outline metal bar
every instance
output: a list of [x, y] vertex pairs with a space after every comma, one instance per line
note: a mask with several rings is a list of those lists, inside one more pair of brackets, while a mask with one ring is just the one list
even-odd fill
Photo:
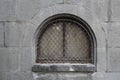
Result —
[[[93, 50], [93, 49], [93, 47], [90, 47], [95, 45], [90, 45], [92, 41], [89, 36], [89, 33], [85, 30], [84, 25], [81, 24], [75, 21], [66, 19], [59, 19], [54, 21], [53, 21], [48, 24], [47, 24], [46, 28], [42, 31], [41, 36], [44, 36], [42, 37], [40, 37], [38, 41], [40, 43], [37, 46], [37, 58], [36, 62], [39, 63], [69, 63], [67, 62], [72, 63], [93, 63], [91, 62], [95, 59], [91, 58], [94, 57], [94, 54], [93, 55], [89, 57], [89, 53], [90, 54], [95, 52], [91, 51], [93, 52], [90, 51]], [[70, 39], [75, 38], [78, 42], [83, 42], [83, 45], [87, 45], [89, 48], [90, 49], [86, 49], [86, 47], [81, 45], [76, 46], [84, 50], [83, 53], [87, 53], [88, 56], [81, 59], [81, 57], [75, 55], [74, 53], [78, 53], [74, 51], [77, 49], [78, 52], [78, 48], [76, 48], [73, 44], [74, 39], [72, 40]], [[50, 45], [51, 46], [47, 47], [49, 45], [45, 45], [48, 43], [46, 42], [43, 43], [45, 44], [41, 44], [41, 38], [45, 37], [47, 42], [48, 40]], [[46, 54], [50, 53], [50, 55], [57, 56], [56, 58], [52, 57], [41, 56], [42, 54]], [[52, 39], [57, 39], [58, 42], [49, 40], [52, 38], [49, 38], [50, 34], [50, 33], [54, 33], [55, 34], [51, 34], [54, 38]], [[57, 24], [56, 25], [60, 24], [59, 28], [63, 30], [60, 30], [60, 35], [56, 35], [59, 33], [55, 33], [60, 29], [58, 29], [58, 26], [53, 26], [53, 24]], [[49, 33], [45, 30], [48, 30], [51, 29], [49, 34], [43, 35], [42, 34], [47, 33], [45, 32]], [[60, 40], [60, 52], [59, 49], [58, 51], [59, 47], [53, 45], [58, 45], [58, 43]], [[80, 35], [77, 35], [74, 37], [73, 34], [77, 34], [75, 33], [80, 34]], [[53, 51], [57, 49], [59, 54], [60, 55], [57, 55], [57, 51]], [[47, 52], [50, 51], [44, 48], [47, 48], [51, 50], [51, 52]], [[79, 36], [82, 35], [86, 37], [84, 38], [85, 37], [81, 37]], [[85, 34], [81, 34], [81, 32], [82, 32]], [[41, 50], [41, 46], [43, 46], [42, 48]], [[72, 37], [69, 36], [71, 35]], [[88, 43], [85, 42], [90, 42]], [[69, 54], [70, 52], [70, 56]], [[71, 27], [72, 26], [74, 27]], [[48, 27], [50, 28], [47, 28]], [[67, 41], [68, 40], [70, 41]], [[86, 41], [83, 41], [84, 40]], [[89, 51], [86, 51], [87, 50]]]
[[65, 39], [66, 33], [65, 35], [66, 29], [66, 25], [63, 21], [63, 27], [62, 25], [63, 29], [63, 53], [62, 53], [65, 58]]

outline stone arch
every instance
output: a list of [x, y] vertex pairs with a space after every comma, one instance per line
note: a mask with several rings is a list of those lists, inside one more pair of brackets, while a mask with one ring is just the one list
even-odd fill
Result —
[[[97, 71], [106, 71], [106, 65], [105, 67], [106, 63], [106, 42], [105, 38], [106, 38], [104, 30], [103, 30], [104, 28], [102, 24], [94, 22], [97, 20], [92, 20], [88, 19], [85, 17], [86, 15], [89, 16], [91, 15], [87, 14], [83, 15], [84, 13], [83, 14], [81, 10], [77, 9], [77, 6], [76, 5], [64, 4], [59, 5], [61, 4], [57, 4], [46, 8], [42, 8], [38, 13], [38, 14], [33, 17], [34, 18], [29, 21], [29, 22], [33, 24], [33, 32], [31, 32], [35, 34], [28, 34], [31, 35], [35, 36], [32, 38], [34, 38], [33, 41], [33, 48], [35, 48], [35, 43], [34, 45], [37, 34], [37, 32], [39, 28], [38, 28], [41, 23], [47, 18], [50, 16], [57, 14], [66, 13], [75, 15], [82, 18], [83, 19], [89, 24], [94, 33], [96, 37], [97, 43], [97, 50], [96, 48], [97, 52]], [[78, 11], [81, 11], [81, 13], [78, 14]], [[35, 55], [34, 56], [33, 60], [35, 59]], [[35, 50], [33, 53], [34, 54], [35, 54]], [[34, 64], [36, 64], [35, 61]], [[72, 7], [72, 11], [71, 9]]]
[[[75, 15], [66, 13], [60, 13], [62, 14], [58, 14], [51, 16], [43, 21], [42, 24], [41, 23], [37, 30], [37, 32], [36, 30], [37, 34], [36, 37], [37, 35], [36, 39], [35, 43], [36, 41], [36, 49], [39, 49], [37, 48], [38, 40], [40, 39], [39, 36], [43, 33], [41, 33], [46, 24], [50, 22], [51, 21], [53, 21], [60, 18], [66, 19], [64, 18], [68, 19], [79, 22], [83, 27], [83, 28], [86, 32], [90, 38], [90, 42], [92, 47], [91, 51], [93, 51], [89, 54], [91, 54], [92, 63], [96, 65], [97, 60], [96, 62], [97, 59], [96, 58], [97, 52], [96, 54], [97, 49], [96, 51], [97, 47], [97, 43], [96, 38], [94, 33], [89, 25], [90, 24], [86, 24], [88, 23], [86, 22], [82, 19]], [[36, 54], [38, 54], [37, 52]]]

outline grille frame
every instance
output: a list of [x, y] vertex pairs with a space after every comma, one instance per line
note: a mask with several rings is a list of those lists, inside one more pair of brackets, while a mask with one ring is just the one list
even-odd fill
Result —
[[[96, 63], [96, 46], [97, 48], [96, 42], [96, 38], [93, 36], [95, 36], [93, 32], [92, 31], [92, 30], [86, 22], [82, 19], [74, 15], [68, 14], [58, 14], [53, 16], [52, 16], [43, 21], [43, 23], [38, 27], [40, 27], [37, 38], [36, 43], [36, 52], [38, 51], [37, 48], [38, 50], [37, 45], [38, 43], [41, 35], [45, 33], [43, 32], [47, 29], [47, 25], [48, 25], [54, 21], [57, 20], [61, 20], [59, 19], [64, 20], [70, 20], [77, 23], [78, 24], [82, 26], [82, 27], [86, 32], [88, 34], [91, 41], [91, 62], [89, 63], [94, 64]], [[40, 63], [43, 64], [39, 61], [37, 60], [39, 59], [38, 52], [36, 55], [36, 63]], [[55, 63], [53, 62], [42, 62], [45, 63]], [[71, 63], [69, 62], [63, 61], [63, 63]], [[59, 63], [58, 61], [57, 63]], [[75, 63], [74, 61], [73, 63]]]

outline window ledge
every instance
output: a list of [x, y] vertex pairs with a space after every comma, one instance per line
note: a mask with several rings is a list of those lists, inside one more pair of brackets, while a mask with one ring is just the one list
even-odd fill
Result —
[[93, 72], [97, 69], [95, 69], [95, 65], [91, 64], [71, 64], [67, 63], [69, 64], [66, 63], [64, 64], [36, 64], [32, 67], [32, 71], [35, 72]]

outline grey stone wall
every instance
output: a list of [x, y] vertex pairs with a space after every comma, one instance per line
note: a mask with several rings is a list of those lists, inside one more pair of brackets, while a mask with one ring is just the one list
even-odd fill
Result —
[[[0, 80], [119, 80], [120, 78], [120, 26], [120, 0], [0, 0]], [[98, 47], [97, 48], [97, 72], [92, 73], [72, 72], [52, 72], [48, 73], [48, 72], [44, 73], [40, 72], [38, 73], [32, 72], [31, 68], [36, 64], [35, 61], [35, 38], [37, 31], [38, 27], [44, 19], [45, 19], [50, 16], [55, 14], [59, 14], [60, 13], [68, 13], [76, 15], [80, 17], [86, 21], [91, 27], [96, 35]]]

